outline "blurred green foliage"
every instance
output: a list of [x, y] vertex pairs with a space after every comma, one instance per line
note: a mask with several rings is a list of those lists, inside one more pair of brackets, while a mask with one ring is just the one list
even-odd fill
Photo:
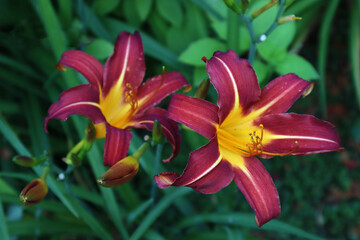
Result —
[[[164, 170], [181, 172], [186, 164], [189, 152], [206, 143], [206, 139], [196, 133], [183, 129], [181, 154], [169, 164], [162, 164], [156, 169], [155, 150], [147, 151], [140, 161], [141, 168], [132, 181], [114, 189], [107, 189], [97, 186], [96, 179], [106, 171], [102, 163], [103, 142], [97, 141], [83, 162], [83, 166], [76, 168], [69, 175], [62, 158], [82, 138], [87, 119], [75, 116], [66, 122], [52, 121], [49, 126], [49, 136], [43, 131], [43, 121], [49, 106], [58, 99], [61, 91], [87, 81], [74, 71], [58, 72], [55, 66], [64, 50], [79, 49], [87, 52], [104, 63], [113, 50], [113, 43], [121, 31], [140, 31], [143, 40], [147, 67], [146, 76], [161, 74], [163, 64], [168, 72], [174, 70], [184, 74], [193, 86], [192, 94], [207, 75], [202, 57], [210, 58], [214, 51], [234, 48], [241, 57], [247, 58], [254, 37], [258, 38], [268, 30], [276, 20], [279, 9], [278, 4], [252, 21], [254, 36], [249, 33], [248, 27], [241, 17], [235, 14], [220, 0], [30, 0], [0, 0], [0, 131], [2, 135], [0, 147], [0, 239], [63, 239], [290, 239], [306, 239], [335, 238], [360, 239], [360, 221], [357, 215], [360, 211], [359, 174], [360, 125], [359, 106], [355, 104], [356, 95], [360, 100], [359, 79], [359, 22], [360, 1], [295, 0], [287, 2], [283, 16], [293, 14], [302, 17], [301, 21], [291, 22], [278, 26], [261, 42], [257, 42], [253, 65], [262, 86], [278, 75], [293, 72], [307, 80], [320, 80], [311, 95], [299, 101], [292, 110], [301, 113], [319, 114], [325, 116], [335, 124], [341, 135], [346, 152], [302, 157], [286, 157], [262, 161], [272, 175], [278, 189], [282, 205], [282, 212], [279, 218], [258, 229], [253, 219], [253, 213], [235, 183], [213, 195], [203, 195], [186, 188], [157, 189], [152, 179], [154, 175]], [[18, 195], [24, 186], [42, 172], [43, 166], [23, 169], [10, 161], [12, 157], [19, 154], [35, 157], [41, 157], [45, 149], [49, 152], [53, 170], [48, 178], [49, 194], [40, 204], [29, 208], [21, 206]], [[130, 149], [131, 154], [142, 144], [144, 132], [135, 130]], [[253, 0], [245, 14], [250, 17], [252, 12], [266, 4], [269, 0]], [[216, 91], [211, 88], [207, 99], [216, 102]], [[164, 152], [171, 149], [166, 144]]]

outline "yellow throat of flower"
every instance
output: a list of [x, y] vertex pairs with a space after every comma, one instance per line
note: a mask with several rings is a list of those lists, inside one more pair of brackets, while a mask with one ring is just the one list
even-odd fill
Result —
[[[289, 152], [285, 153], [275, 153], [264, 151], [264, 145], [270, 142], [271, 140], [265, 136], [270, 136], [271, 133], [265, 130], [263, 125], [261, 124], [258, 126], [253, 126], [249, 124], [244, 124], [229, 128], [221, 128], [221, 125], [217, 130], [217, 136], [220, 148], [224, 148], [229, 151], [240, 155], [244, 157], [259, 156], [264, 155], [279, 156], [283, 156], [290, 155], [298, 149], [299, 145], [297, 141], [295, 141], [296, 145], [294, 149]], [[252, 128], [253, 130], [248, 131]]]

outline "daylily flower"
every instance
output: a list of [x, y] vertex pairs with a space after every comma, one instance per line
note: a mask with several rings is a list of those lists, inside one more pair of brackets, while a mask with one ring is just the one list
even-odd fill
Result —
[[161, 189], [171, 186], [186, 186], [202, 193], [209, 194], [217, 192], [229, 184], [233, 179], [255, 212], [255, 220], [259, 227], [280, 214], [280, 203], [278, 194], [271, 177], [262, 164], [255, 156], [270, 158], [274, 156], [302, 155], [341, 150], [339, 137], [333, 125], [309, 115], [300, 115], [293, 113], [285, 113], [301, 95], [307, 95], [312, 87], [312, 83], [304, 80], [293, 74], [281, 76], [270, 82], [264, 89], [260, 90], [256, 75], [248, 61], [239, 58], [234, 51], [230, 50], [226, 52], [215, 52], [211, 60], [206, 60], [207, 70], [211, 82], [217, 90], [219, 96], [217, 105], [201, 99], [179, 94], [173, 95], [168, 110], [169, 118], [183, 124], [209, 139], [209, 143], [191, 153], [186, 168], [181, 176], [174, 172], [165, 172], [155, 176], [155, 181]]
[[95, 124], [96, 132], [96, 138], [106, 137], [104, 149], [104, 165], [112, 166], [117, 162], [126, 157], [132, 135], [130, 128], [143, 128], [151, 130], [155, 120], [159, 121], [162, 126], [166, 138], [173, 148], [173, 154], [165, 161], [169, 161], [179, 153], [180, 137], [176, 123], [168, 119], [166, 115], [166, 110], [153, 107], [168, 95], [185, 86], [189, 85], [181, 73], [171, 72], [154, 77], [141, 84], [145, 71], [145, 65], [142, 41], [139, 33], [131, 34], [123, 31], [118, 37], [115, 44], [114, 52], [109, 58], [104, 66], [92, 56], [84, 52], [76, 50], [66, 51], [62, 56], [57, 67], [61, 70], [65, 70], [64, 66], [72, 68], [82, 74], [90, 84], [83, 84], [72, 88], [62, 93], [58, 101], [50, 107], [44, 125], [46, 132], [49, 120], [55, 118], [63, 121], [73, 114], [86, 116]]

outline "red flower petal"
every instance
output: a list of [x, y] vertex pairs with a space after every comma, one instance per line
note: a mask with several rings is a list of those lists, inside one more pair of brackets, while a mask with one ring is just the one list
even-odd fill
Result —
[[77, 50], [70, 50], [63, 53], [59, 63], [60, 64], [74, 69], [85, 77], [91, 85], [97, 89], [100, 89], [102, 86], [103, 71], [103, 67], [101, 63], [96, 59], [92, 56], [84, 52]]
[[138, 31], [133, 35], [127, 32], [122, 32], [118, 37], [116, 41], [114, 49], [114, 53], [108, 59], [105, 66], [104, 76], [103, 93], [105, 97], [112, 87], [122, 88], [126, 88], [126, 83], [130, 84], [132, 89], [136, 91], [138, 87], [142, 81], [145, 73], [145, 65], [143, 47], [141, 37]]
[[130, 143], [132, 135], [131, 131], [129, 130], [120, 129], [112, 126], [108, 124], [106, 124], [106, 136], [104, 148], [104, 154], [103, 159], [105, 167], [106, 166], [112, 166], [116, 163], [122, 159], [126, 157]]
[[202, 135], [210, 139], [215, 135], [216, 130], [216, 126], [218, 123], [218, 107], [215, 105], [207, 101], [201, 99], [178, 94], [173, 94], [168, 109], [168, 116], [172, 119], [187, 126]]
[[244, 158], [244, 162], [245, 166], [243, 168], [233, 167], [235, 175], [235, 181], [237, 185], [253, 209], [255, 213], [256, 218], [256, 222], [259, 227], [264, 224], [270, 220], [279, 216], [281, 210], [279, 197], [275, 186], [270, 175], [266, 170], [262, 164], [258, 159], [254, 157]]
[[48, 111], [48, 115], [45, 119], [44, 126], [45, 131], [47, 132], [47, 125], [50, 119], [55, 118], [64, 121], [71, 115], [76, 114], [84, 116], [89, 118], [95, 123], [100, 123], [105, 121], [105, 120], [98, 106], [99, 95], [97, 90], [91, 85], [84, 84], [69, 89], [63, 92], [60, 96], [58, 101], [51, 105]]
[[275, 79], [268, 84], [262, 89], [261, 93], [261, 97], [259, 101], [252, 106], [249, 113], [253, 114], [257, 114], [261, 116], [274, 113], [282, 113], [287, 111], [299, 97], [311, 87], [312, 87], [312, 83], [304, 80], [294, 74], [286, 74]]
[[173, 151], [170, 157], [164, 160], [164, 162], [169, 162], [173, 158], [178, 155], [179, 151], [180, 151], [181, 137], [178, 127], [177, 123], [167, 118], [167, 114], [166, 110], [159, 108], [150, 108], [146, 113], [142, 115], [136, 116], [130, 122], [137, 122], [129, 128], [145, 128], [151, 131], [155, 120], [158, 120], [162, 127], [163, 133], [169, 143], [172, 145]]
[[160, 188], [165, 188], [169, 186], [186, 186], [191, 187], [195, 190], [204, 193], [213, 193], [218, 191], [229, 184], [233, 180], [233, 175], [230, 164], [226, 162], [223, 163], [218, 148], [217, 140], [214, 138], [206, 145], [192, 152], [190, 155], [188, 163], [182, 175], [180, 176], [176, 173], [171, 173], [167, 172], [157, 175], [154, 179]]
[[[328, 122], [320, 120], [310, 115], [302, 115], [291, 113], [280, 113], [278, 114], [271, 114], [257, 119], [253, 122], [258, 125], [263, 124], [264, 130], [264, 141], [271, 140], [269, 143], [265, 144], [263, 150], [264, 152], [279, 153], [291, 153], [291, 155], [313, 154], [318, 153], [343, 150], [340, 146], [340, 139], [333, 125]], [[297, 147], [296, 140], [298, 144], [298, 149]]]
[[182, 74], [175, 72], [170, 72], [163, 75], [156, 76], [149, 79], [139, 86], [137, 97], [139, 105], [137, 112], [144, 112], [149, 108], [161, 102], [167, 96], [183, 87], [190, 85]]
[[207, 71], [210, 77], [210, 79], [217, 91], [219, 96], [218, 101], [218, 105], [220, 109], [219, 115], [220, 123], [226, 118], [232, 109], [245, 109], [258, 100], [260, 96], [260, 90], [256, 75], [250, 64], [247, 60], [241, 59], [238, 56], [233, 50], [229, 50], [226, 52], [215, 52], [213, 57], [207, 61]]

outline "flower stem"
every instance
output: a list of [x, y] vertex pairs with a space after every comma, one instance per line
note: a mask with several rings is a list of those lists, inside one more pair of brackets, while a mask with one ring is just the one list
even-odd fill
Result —
[[40, 177], [41, 179], [45, 181], [47, 176], [48, 176], [49, 172], [50, 172], [51, 168], [50, 166], [45, 166], [43, 169], [42, 173]]
[[[163, 144], [159, 143], [160, 144], [157, 144], [155, 156], [155, 162], [154, 171], [154, 175], [158, 173], [160, 165], [161, 158], [162, 156]], [[151, 190], [151, 198], [154, 199], [155, 199], [156, 195], [156, 186], [155, 182], [153, 182]]]
[[150, 143], [148, 142], [146, 142], [142, 144], [139, 148], [133, 155], [133, 157], [137, 159], [138, 160], [140, 159], [143, 154], [144, 154], [146, 150], [150, 148]]

